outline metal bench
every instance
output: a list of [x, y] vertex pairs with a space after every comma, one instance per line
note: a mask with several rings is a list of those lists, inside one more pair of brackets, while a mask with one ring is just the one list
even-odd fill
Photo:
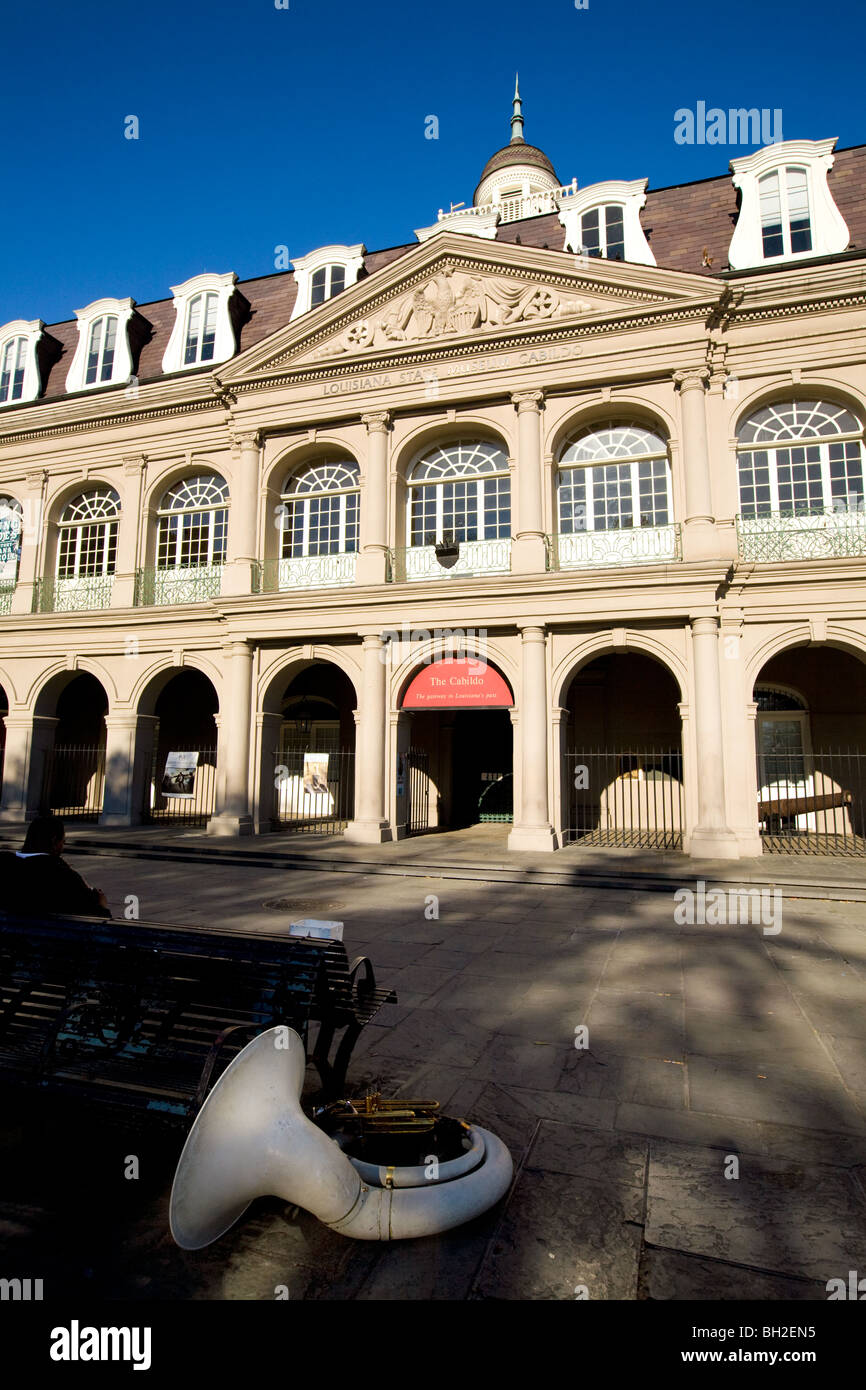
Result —
[[[191, 1121], [211, 1086], [240, 1049], [257, 1033], [283, 1023], [298, 1031], [309, 1051], [310, 1023], [319, 1024], [311, 1054], [328, 1100], [342, 1096], [348, 1062], [361, 1030], [387, 1002], [396, 1002], [394, 991], [377, 987], [370, 960], [361, 956], [350, 965], [342, 942], [88, 918], [25, 917], [0, 914], [0, 1080], [86, 1098], [120, 1108]], [[330, 1049], [341, 1032], [333, 1061]]]

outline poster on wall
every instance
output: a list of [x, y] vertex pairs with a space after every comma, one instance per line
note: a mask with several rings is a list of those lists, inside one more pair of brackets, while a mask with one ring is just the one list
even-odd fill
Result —
[[328, 775], [329, 753], [304, 753], [303, 780], [304, 792], [310, 794], [328, 794]]
[[195, 781], [199, 755], [198, 751], [170, 751], [167, 756], [161, 789], [162, 795], [167, 798], [192, 799], [195, 793]]

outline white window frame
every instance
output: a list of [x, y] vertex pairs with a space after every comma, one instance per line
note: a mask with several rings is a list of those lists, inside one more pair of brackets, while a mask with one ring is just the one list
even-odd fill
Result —
[[21, 396], [0, 402], [0, 409], [21, 405], [36, 399], [40, 395], [41, 385], [37, 353], [37, 345], [43, 334], [44, 324], [42, 320], [25, 321], [17, 320], [5, 324], [0, 330], [0, 372], [7, 346], [12, 340], [21, 338], [25, 340], [24, 357], [24, 373]]
[[[181, 285], [171, 287], [176, 315], [172, 333], [162, 360], [163, 373], [198, 370], [204, 367], [212, 367], [232, 357], [238, 348], [228, 303], [235, 291], [237, 276], [233, 271], [222, 275], [207, 273], [194, 277]], [[205, 361], [185, 362], [186, 345], [190, 308], [197, 296], [215, 292], [218, 297], [216, 312], [216, 329], [213, 356]]]
[[[583, 216], [596, 208], [602, 209], [609, 205], [621, 206], [623, 212], [624, 262], [656, 266], [656, 261], [640, 222], [640, 214], [646, 202], [647, 179], [630, 181], [611, 180], [592, 185], [574, 192], [564, 192], [560, 203], [559, 220], [565, 229], [565, 249], [577, 254], [582, 254], [581, 224]], [[592, 262], [605, 257], [591, 257]]]
[[[95, 389], [128, 382], [132, 375], [132, 359], [128, 339], [128, 326], [134, 312], [135, 301], [130, 298], [121, 299], [103, 298], [77, 311], [78, 342], [66, 380], [66, 392], [73, 392]], [[92, 383], [86, 381], [91, 338], [94, 327], [100, 320], [115, 316], [117, 320], [116, 340], [111, 375], [106, 381], [98, 380]]]
[[[406, 546], [410, 549], [421, 549], [427, 545], [427, 527], [420, 541], [413, 541], [413, 504], [416, 493], [428, 488], [435, 489], [435, 537], [437, 545], [444, 539], [444, 496], [446, 486], [457, 483], [474, 484], [476, 529], [480, 532], [475, 541], [459, 542], [467, 545], [511, 538], [513, 523], [513, 501], [510, 484], [510, 470], [506, 459], [501, 467], [482, 472], [442, 474], [438, 477], [415, 479], [414, 475], [417, 468], [438, 452], [445, 454], [452, 448], [483, 446], [505, 455], [502, 447], [486, 440], [464, 439], [426, 449], [414, 460], [407, 479]], [[509, 528], [507, 537], [488, 537], [484, 535], [485, 523], [484, 483], [505, 477], [509, 479], [508, 502]], [[497, 518], [501, 509], [497, 506]]]
[[[302, 257], [297, 258], [292, 262], [297, 289], [297, 294], [290, 321], [309, 311], [313, 307], [323, 309], [333, 296], [329, 295], [322, 304], [312, 306], [312, 279], [316, 271], [339, 266], [344, 269], [345, 283], [343, 293], [356, 283], [363, 267], [366, 248], [362, 243], [354, 246], [332, 245], [319, 248]], [[327, 281], [330, 286], [330, 274]]]
[[[742, 194], [740, 213], [729, 247], [728, 258], [730, 267], [735, 270], [765, 266], [770, 269], [777, 265], [844, 252], [849, 245], [850, 233], [829, 189], [828, 174], [834, 163], [833, 150], [837, 142], [837, 136], [820, 141], [798, 140], [771, 144], [752, 154], [730, 162], [733, 184]], [[787, 183], [785, 172], [789, 168], [806, 169], [812, 247], [808, 251], [790, 252], [790, 230], [787, 215]], [[779, 172], [786, 249], [782, 256], [764, 256], [760, 202], [760, 179], [773, 172]]]
[[[280, 559], [317, 558], [331, 554], [356, 554], [360, 548], [360, 534], [359, 529], [353, 549], [349, 549], [347, 543], [347, 525], [348, 497], [357, 496], [357, 519], [360, 526], [360, 474], [356, 465], [347, 460], [329, 460], [316, 463], [287, 479], [281, 497], [281, 503], [284, 507]], [[312, 503], [319, 502], [324, 498], [339, 498], [339, 549], [335, 551], [317, 551], [314, 556], [310, 550], [310, 515]], [[321, 487], [302, 489], [301, 484], [312, 472], [335, 467], [340, 467], [355, 472], [355, 482], [352, 486]], [[294, 524], [296, 512], [300, 507], [302, 516], [301, 548], [297, 554], [292, 553], [295, 533]]]
[[[556, 519], [558, 535], [580, 535], [594, 531], [605, 532], [653, 529], [674, 524], [672, 477], [669, 449], [663, 438], [654, 431], [629, 420], [623, 420], [601, 424], [569, 441], [558, 464], [556, 483]], [[597, 527], [593, 495], [594, 473], [612, 466], [629, 468], [632, 509], [632, 516], [637, 522], [630, 527]], [[645, 452], [571, 462], [563, 457], [570, 449], [603, 430], [629, 427], [659, 439], [660, 448]], [[667, 514], [667, 521], [652, 519], [645, 528], [641, 520], [639, 465], [663, 460]], [[564, 481], [564, 475], [574, 476], [579, 470], [585, 478], [585, 527], [564, 531], [562, 527], [562, 493], [560, 484]]]
[[[747, 518], [781, 514], [779, 495], [779, 451], [801, 448], [818, 448], [821, 477], [822, 505], [820, 512], [806, 508], [800, 511], [786, 511], [784, 515], [818, 515], [831, 512], [859, 513], [866, 509], [866, 495], [855, 494], [859, 499], [858, 505], [851, 507], [849, 493], [847, 507], [834, 507], [831, 472], [830, 445], [856, 442], [859, 446], [864, 487], [866, 493], [866, 447], [864, 443], [864, 429], [830, 434], [805, 433], [798, 436], [773, 440], [745, 442], [737, 445], [737, 490], [739, 514]], [[770, 494], [769, 512], [758, 509], [758, 501], [754, 503], [755, 510], [745, 513], [743, 501], [739, 461], [744, 454], [765, 453], [768, 457], [768, 482]], [[797, 401], [786, 400], [778, 402], [779, 406], [812, 403], [801, 398]], [[742, 421], [741, 429], [762, 407], [759, 407]], [[848, 407], [840, 407], [853, 414]]]
[[[76, 495], [65, 506], [58, 524], [58, 539], [55, 571], [58, 581], [62, 581], [113, 576], [116, 570], [118, 528], [120, 517], [120, 498], [114, 490], [106, 486], [97, 486]], [[99, 547], [101, 551], [101, 568], [94, 575], [81, 573], [83, 540], [86, 532], [96, 530], [99, 534]], [[74, 533], [74, 554], [71, 573], [60, 574], [63, 557], [63, 536]], [[98, 502], [95, 507], [91, 505], [89, 513], [67, 518], [67, 513], [75, 506], [94, 502]], [[115, 507], [112, 514], [107, 509], [108, 505]]]
[[[157, 515], [157, 529], [155, 555], [155, 569], [159, 574], [186, 573], [225, 564], [227, 554], [230, 496], [226, 480], [220, 475], [213, 473], [195, 473], [178, 480], [163, 492]], [[197, 505], [174, 507], [166, 504], [166, 499], [177, 487], [203, 479], [225, 490], [225, 499], [218, 502], [214, 500]], [[183, 517], [205, 516], [209, 517], [207, 536], [207, 560], [195, 564], [183, 560], [184, 526]], [[160, 565], [163, 533], [172, 517], [179, 519], [173, 540], [174, 556], [170, 564]], [[225, 512], [224, 535], [224, 547], [218, 559], [214, 559], [214, 548], [217, 528], [216, 521], [218, 513]]]

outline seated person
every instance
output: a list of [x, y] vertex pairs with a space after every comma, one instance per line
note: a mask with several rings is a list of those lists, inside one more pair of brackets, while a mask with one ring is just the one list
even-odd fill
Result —
[[25, 915], [55, 914], [111, 917], [111, 912], [103, 891], [88, 886], [84, 880], [62, 857], [65, 841], [65, 825], [58, 816], [39, 817], [30, 823], [22, 849], [18, 853], [6, 852], [0, 855], [0, 910]]

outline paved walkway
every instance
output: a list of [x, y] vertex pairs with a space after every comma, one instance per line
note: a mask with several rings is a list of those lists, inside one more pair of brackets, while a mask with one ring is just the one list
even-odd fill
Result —
[[[0, 1211], [10, 1272], [20, 1271], [103, 1297], [272, 1299], [279, 1284], [295, 1299], [572, 1299], [581, 1285], [591, 1298], [825, 1299], [827, 1280], [866, 1270], [866, 923], [860, 903], [785, 899], [780, 933], [766, 936], [759, 925], [679, 925], [672, 891], [604, 890], [441, 877], [428, 864], [426, 877], [301, 868], [240, 867], [87, 855], [70, 861], [108, 893], [117, 914], [133, 896], [143, 918], [238, 925], [269, 932], [302, 914], [341, 918], [349, 953], [366, 952], [400, 999], [366, 1029], [349, 1070], [353, 1090], [436, 1097], [448, 1113], [478, 1121], [502, 1136], [514, 1156], [516, 1182], [497, 1211], [441, 1238], [388, 1246], [348, 1241], [276, 1200], [261, 1202], [228, 1236], [197, 1256], [177, 1251], [166, 1230], [167, 1199], [175, 1154], [54, 1117], [42, 1151], [7, 1141], [14, 1175]], [[142, 1155], [142, 1180], [123, 1181], [123, 1164], [130, 1151]], [[575, 1029], [588, 1027], [587, 1048], [575, 1048]]]

